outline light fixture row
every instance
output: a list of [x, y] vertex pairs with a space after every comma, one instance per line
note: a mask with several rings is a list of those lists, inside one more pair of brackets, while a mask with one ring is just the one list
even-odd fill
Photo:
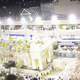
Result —
[[[72, 23], [76, 23], [77, 22], [77, 18], [75, 14], [70, 14], [68, 17], [69, 22]], [[58, 21], [58, 16], [57, 15], [53, 15], [51, 18], [51, 23], [55, 23], [54, 24], [58, 23], [59, 19]], [[10, 17], [6, 20], [7, 24], [11, 24], [9, 25], [14, 24], [14, 20]], [[22, 24], [27, 24], [27, 21], [25, 17], [21, 17], [20, 22]], [[34, 21], [35, 22], [37, 23], [43, 20], [42, 19], [40, 16], [37, 16]], [[2, 21], [0, 21], [0, 24], [2, 24]], [[32, 17], [31, 20], [32, 21], [33, 21]]]

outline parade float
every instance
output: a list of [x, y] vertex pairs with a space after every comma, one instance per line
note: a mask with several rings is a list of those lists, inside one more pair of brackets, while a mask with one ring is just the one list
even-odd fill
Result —
[[[21, 24], [21, 22], [16, 22], [16, 23], [12, 25], [13, 24], [2, 24], [1, 26], [0, 43], [0, 64], [4, 66], [6, 69], [6, 64], [9, 70], [9, 73], [14, 73], [15, 71], [12, 71], [12, 67], [16, 68], [16, 72], [18, 72], [19, 75], [20, 73], [25, 75], [26, 73], [32, 75], [35, 73], [37, 73], [34, 75], [39, 75], [41, 78], [41, 80], [45, 80], [47, 78], [45, 77], [50, 77], [50, 76], [54, 77], [54, 75], [57, 75], [62, 72], [65, 71], [66, 66], [71, 63], [68, 63], [71, 58], [74, 58], [72, 53], [78, 51], [79, 53], [79, 49], [75, 49], [73, 47], [79, 46], [74, 43], [79, 41], [79, 29], [77, 31], [77, 27], [79, 28], [79, 24], [70, 24], [62, 20], [60, 24], [52, 24], [51, 21], [41, 21], [39, 17], [38, 16], [39, 22], [33, 23], [24, 24], [26, 23]], [[13, 63], [14, 63], [14, 66], [10, 65]], [[67, 57], [69, 59], [64, 59], [64, 57], [66, 58]], [[62, 56], [64, 55], [68, 55], [66, 56]], [[24, 19], [22, 20], [25, 22]], [[63, 53], [64, 51], [65, 53], [65, 54]], [[4, 72], [6, 70], [5, 68]], [[69, 56], [68, 54], [69, 51]], [[4, 29], [3, 27], [4, 25]], [[74, 51], [72, 50], [74, 49]], [[31, 70], [31, 74], [30, 72]]]
[[[27, 67], [33, 69], [38, 69], [42, 70], [47, 67], [48, 63], [51, 61], [53, 54], [53, 48], [52, 50], [53, 45], [52, 45], [54, 41], [50, 42], [49, 41], [53, 40], [49, 37], [44, 35], [40, 35], [40, 32], [39, 34], [35, 32], [32, 32], [32, 34], [26, 34], [28, 33], [24, 34], [20, 34], [16, 32], [16, 33], [5, 34], [0, 36], [1, 37], [0, 40], [0, 46], [2, 53], [6, 53], [4, 54], [2, 54], [4, 58], [4, 59], [3, 63], [4, 62], [9, 61], [9, 58], [11, 61], [11, 59], [15, 61], [17, 63], [17, 67], [20, 67], [25, 65]], [[6, 59], [7, 57], [7, 60], [5, 60]], [[5, 54], [5, 58], [4, 56]]]

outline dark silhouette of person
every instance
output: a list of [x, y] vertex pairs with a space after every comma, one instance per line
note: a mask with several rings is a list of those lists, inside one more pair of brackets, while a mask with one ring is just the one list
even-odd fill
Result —
[[32, 80], [39, 80], [37, 78], [33, 78]]
[[12, 74], [11, 74], [7, 76], [6, 75], [6, 80], [17, 80], [17, 76]]

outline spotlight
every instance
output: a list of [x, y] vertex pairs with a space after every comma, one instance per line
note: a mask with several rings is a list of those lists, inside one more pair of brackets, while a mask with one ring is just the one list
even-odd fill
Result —
[[51, 18], [51, 20], [58, 20], [58, 16], [57, 15], [53, 15]]
[[0, 22], [0, 26], [2, 24], [1, 20]]
[[53, 15], [51, 18], [51, 23], [54, 24], [58, 24], [59, 23], [58, 18], [58, 16], [57, 15]]
[[8, 18], [7, 20], [7, 24], [12, 25], [13, 23], [13, 22], [12, 18]]
[[69, 23], [73, 24], [77, 23], [77, 18], [75, 14], [70, 14], [68, 17]]
[[33, 19], [30, 15], [29, 19], [30, 17], [30, 21], [33, 21]]
[[35, 22], [42, 21], [41, 17], [39, 15], [37, 18], [36, 16]]
[[25, 18], [23, 17], [21, 17], [21, 24], [26, 24], [27, 23]]

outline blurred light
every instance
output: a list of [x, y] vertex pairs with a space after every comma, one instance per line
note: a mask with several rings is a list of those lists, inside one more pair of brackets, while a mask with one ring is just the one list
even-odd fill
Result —
[[42, 25], [43, 24], [42, 19], [40, 16], [38, 16], [35, 18], [35, 22], [33, 22], [37, 25]]
[[0, 22], [0, 26], [2, 24], [1, 20]]
[[35, 22], [42, 21], [41, 17], [39, 15], [37, 18], [36, 16]]
[[7, 20], [7, 24], [12, 25], [13, 23], [13, 22], [12, 18], [8, 18]]
[[21, 19], [21, 24], [27, 24], [27, 22], [25, 18], [23, 16]]
[[53, 15], [51, 18], [51, 23], [54, 24], [58, 24], [59, 23], [58, 16], [57, 15]]
[[58, 16], [57, 15], [53, 15], [51, 18], [51, 20], [58, 20]]
[[68, 17], [69, 23], [72, 23], [73, 24], [77, 23], [77, 18], [75, 14], [70, 14]]
[[29, 19], [30, 17], [30, 21], [33, 21], [33, 19], [30, 15]]

